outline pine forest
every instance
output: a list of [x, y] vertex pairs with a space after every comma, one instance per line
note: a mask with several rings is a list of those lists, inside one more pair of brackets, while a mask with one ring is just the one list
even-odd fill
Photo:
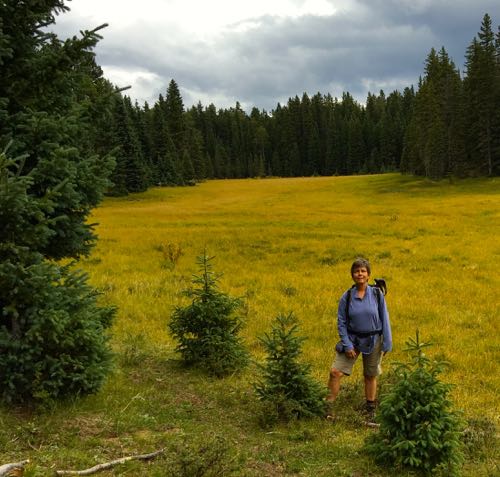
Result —
[[466, 53], [466, 71], [462, 76], [444, 48], [431, 50], [425, 62], [424, 74], [418, 81], [417, 88], [410, 86], [401, 91], [369, 93], [364, 106], [345, 91], [340, 99], [319, 92], [310, 98], [306, 92], [269, 112], [254, 107], [248, 115], [238, 103], [230, 109], [219, 109], [213, 104], [204, 107], [201, 103], [186, 110], [175, 79], [170, 80], [165, 96], [161, 95], [154, 105], [132, 103], [128, 96], [117, 96], [113, 105], [112, 124], [106, 144], [112, 143], [119, 149], [113, 180], [116, 194], [146, 190], [150, 185], [188, 185], [207, 178], [283, 177], [345, 175], [394, 171], [437, 179], [446, 177], [497, 176], [500, 171], [500, 32], [494, 35], [491, 18], [485, 14], [477, 37], [473, 39]]

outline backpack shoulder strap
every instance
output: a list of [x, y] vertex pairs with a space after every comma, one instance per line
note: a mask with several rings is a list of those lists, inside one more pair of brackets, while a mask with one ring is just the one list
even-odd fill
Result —
[[376, 286], [372, 288], [374, 288], [376, 297], [377, 297], [377, 301], [379, 309], [380, 309], [381, 303], [381, 296], [383, 292], [382, 291], [379, 287]]
[[383, 326], [382, 315], [381, 310], [382, 302], [382, 298], [383, 292], [379, 287], [375, 286], [376, 287], [373, 287], [375, 291], [375, 294], [377, 298], [378, 311], [379, 317], [382, 323], [382, 328]]

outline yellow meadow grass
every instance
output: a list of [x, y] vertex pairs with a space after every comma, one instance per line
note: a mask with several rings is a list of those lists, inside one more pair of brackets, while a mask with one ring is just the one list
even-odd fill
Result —
[[[342, 292], [351, 285], [349, 270], [352, 260], [360, 254], [372, 260], [372, 277], [385, 277], [389, 287], [388, 301], [394, 336], [394, 351], [386, 358], [386, 370], [391, 362], [405, 359], [404, 342], [419, 329], [422, 338], [436, 343], [429, 353], [452, 362], [443, 379], [456, 385], [452, 395], [468, 415], [482, 414], [497, 419], [499, 406], [499, 292], [500, 240], [499, 219], [500, 189], [498, 179], [435, 183], [415, 178], [389, 174], [374, 176], [212, 181], [188, 188], [157, 188], [125, 198], [109, 198], [95, 211], [92, 221], [98, 222], [99, 241], [91, 257], [83, 262], [93, 284], [104, 291], [104, 300], [118, 305], [119, 311], [112, 330], [114, 346], [120, 351], [127, 340], [140, 336], [155, 350], [170, 353], [174, 345], [167, 333], [167, 324], [173, 308], [188, 302], [181, 292], [190, 286], [192, 274], [196, 272], [195, 257], [205, 249], [213, 256], [214, 270], [222, 272], [221, 289], [233, 295], [246, 297], [246, 326], [243, 333], [251, 353], [258, 357], [263, 353], [256, 338], [269, 328], [270, 321], [279, 313], [293, 311], [300, 320], [302, 334], [308, 338], [304, 346], [304, 359], [310, 362], [315, 376], [325, 382], [337, 336], [335, 325], [337, 302]], [[174, 265], [163, 251], [170, 244], [180, 247], [182, 253]]]

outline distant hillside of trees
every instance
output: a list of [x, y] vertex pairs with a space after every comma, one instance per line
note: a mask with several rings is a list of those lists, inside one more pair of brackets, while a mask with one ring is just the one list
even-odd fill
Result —
[[[81, 151], [89, 151], [99, 157], [113, 156], [116, 163], [108, 193], [118, 195], [142, 191], [157, 185], [192, 185], [205, 179], [280, 176], [342, 175], [396, 171], [439, 179], [444, 177], [497, 176], [500, 171], [500, 28], [494, 33], [490, 16], [485, 13], [479, 31], [467, 49], [465, 71], [461, 74], [445, 50], [431, 50], [425, 62], [425, 70], [416, 87], [410, 86], [401, 91], [369, 93], [365, 104], [360, 104], [347, 91], [338, 99], [326, 94], [296, 96], [268, 112], [254, 107], [249, 113], [243, 110], [238, 102], [231, 108], [219, 109], [213, 104], [204, 107], [201, 103], [186, 110], [177, 84], [173, 78], [162, 96], [152, 105], [134, 103], [102, 77], [100, 68], [95, 62], [89, 70], [91, 79], [86, 83], [87, 90], [79, 99], [87, 110], [85, 134], [73, 135], [70, 142]], [[31, 135], [40, 139], [39, 124], [17, 128], [19, 104], [39, 101], [36, 107], [45, 108], [41, 94], [47, 95], [41, 86], [29, 90], [21, 100], [12, 80], [4, 76], [9, 115], [0, 117], [0, 149], [4, 148], [13, 136]], [[25, 151], [22, 142], [15, 142], [11, 149], [12, 154]], [[56, 86], [58, 76], [54, 72], [54, 81], [46, 87]], [[72, 125], [65, 122], [66, 130]]]
[[289, 99], [286, 105], [279, 104], [271, 113], [255, 108], [248, 115], [238, 103], [230, 109], [217, 109], [212, 103], [205, 108], [201, 103], [186, 110], [176, 82], [171, 79], [164, 98], [161, 94], [154, 106], [133, 104], [128, 96], [118, 97], [115, 102], [111, 128], [105, 131], [106, 143], [117, 147], [117, 167], [113, 176], [116, 194], [146, 190], [150, 185], [188, 185], [207, 178], [239, 178], [273, 176], [343, 175], [395, 171], [438, 179], [445, 177], [494, 176], [500, 173], [500, 29], [494, 34], [490, 17], [485, 13], [478, 35], [472, 41], [466, 52], [466, 70], [463, 78], [444, 48], [438, 51], [432, 49], [426, 60], [424, 76], [419, 79], [417, 91], [412, 85], [400, 92], [369, 94], [365, 105], [358, 104], [348, 92], [340, 99], [318, 93], [310, 98], [306, 93]]
[[302, 97], [291, 98], [285, 106], [278, 105], [270, 114], [255, 108], [248, 115], [237, 102], [235, 108], [217, 110], [213, 104], [204, 108], [200, 103], [185, 112], [177, 84], [171, 80], [165, 98], [161, 96], [153, 107], [132, 105], [128, 96], [118, 99], [115, 106], [114, 127], [110, 139], [120, 149], [115, 177], [117, 192], [145, 190], [150, 184], [187, 185], [206, 178], [238, 178], [272, 176], [285, 177], [379, 172], [398, 169], [402, 153], [404, 133], [410, 120], [415, 94], [410, 87], [402, 94], [393, 91], [387, 99], [382, 91], [378, 96], [369, 95], [366, 107], [361, 106], [346, 92], [340, 100], [318, 94], [310, 98], [304, 93]]

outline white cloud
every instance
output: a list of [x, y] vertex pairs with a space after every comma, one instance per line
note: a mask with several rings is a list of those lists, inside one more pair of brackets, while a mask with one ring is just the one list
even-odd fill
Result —
[[416, 83], [423, 70], [424, 61], [431, 47], [445, 47], [458, 66], [462, 66], [465, 49], [479, 29], [482, 16], [487, 12], [492, 16], [495, 28], [500, 20], [500, 2], [496, 0], [292, 0], [145, 0], [139, 2], [112, 0], [74, 0], [68, 3], [72, 11], [57, 18], [56, 31], [63, 37], [106, 23], [111, 26], [101, 32], [104, 38], [96, 48], [97, 60], [110, 80], [120, 86], [131, 84], [130, 96], [140, 102], [155, 102], [160, 92], [164, 93], [171, 78], [179, 84], [186, 108], [200, 101], [205, 105], [213, 103], [218, 107], [232, 107], [238, 100], [247, 110], [253, 106], [273, 110], [278, 102], [283, 104], [290, 96], [321, 93], [340, 97], [346, 90], [362, 102], [369, 91], [376, 93], [382, 88], [387, 94], [394, 88], [401, 89]]
[[237, 97], [232, 96], [228, 96], [227, 92], [223, 91], [212, 90], [208, 93], [197, 89], [192, 89], [184, 87], [181, 87], [181, 94], [183, 97], [183, 101], [188, 108], [192, 105], [196, 105], [199, 101], [203, 106], [207, 106], [212, 103], [218, 108], [227, 108], [234, 107], [239, 100], [242, 109], [251, 109], [252, 104], [240, 101]]
[[135, 99], [142, 105], [146, 100], [150, 104], [156, 100], [158, 95], [154, 92], [160, 91], [163, 86], [164, 80], [156, 74], [145, 70], [136, 70], [109, 65], [101, 65], [105, 76], [109, 80], [118, 87], [122, 88], [128, 86], [132, 87], [123, 93]]
[[331, 15], [336, 11], [331, 2], [324, 0], [224, 0], [143, 0], [143, 2], [114, 0], [74, 0], [69, 3], [72, 12], [61, 17], [60, 23], [64, 23], [68, 17], [77, 17], [92, 24], [101, 24], [109, 21], [112, 28], [125, 28], [136, 23], [143, 23], [159, 27], [164, 26], [166, 34], [171, 26], [175, 26], [175, 29], [185, 33], [206, 38], [226, 30], [241, 28], [239, 25], [248, 21], [252, 22], [257, 18], [267, 15], [271, 16], [296, 18], [305, 15]]

